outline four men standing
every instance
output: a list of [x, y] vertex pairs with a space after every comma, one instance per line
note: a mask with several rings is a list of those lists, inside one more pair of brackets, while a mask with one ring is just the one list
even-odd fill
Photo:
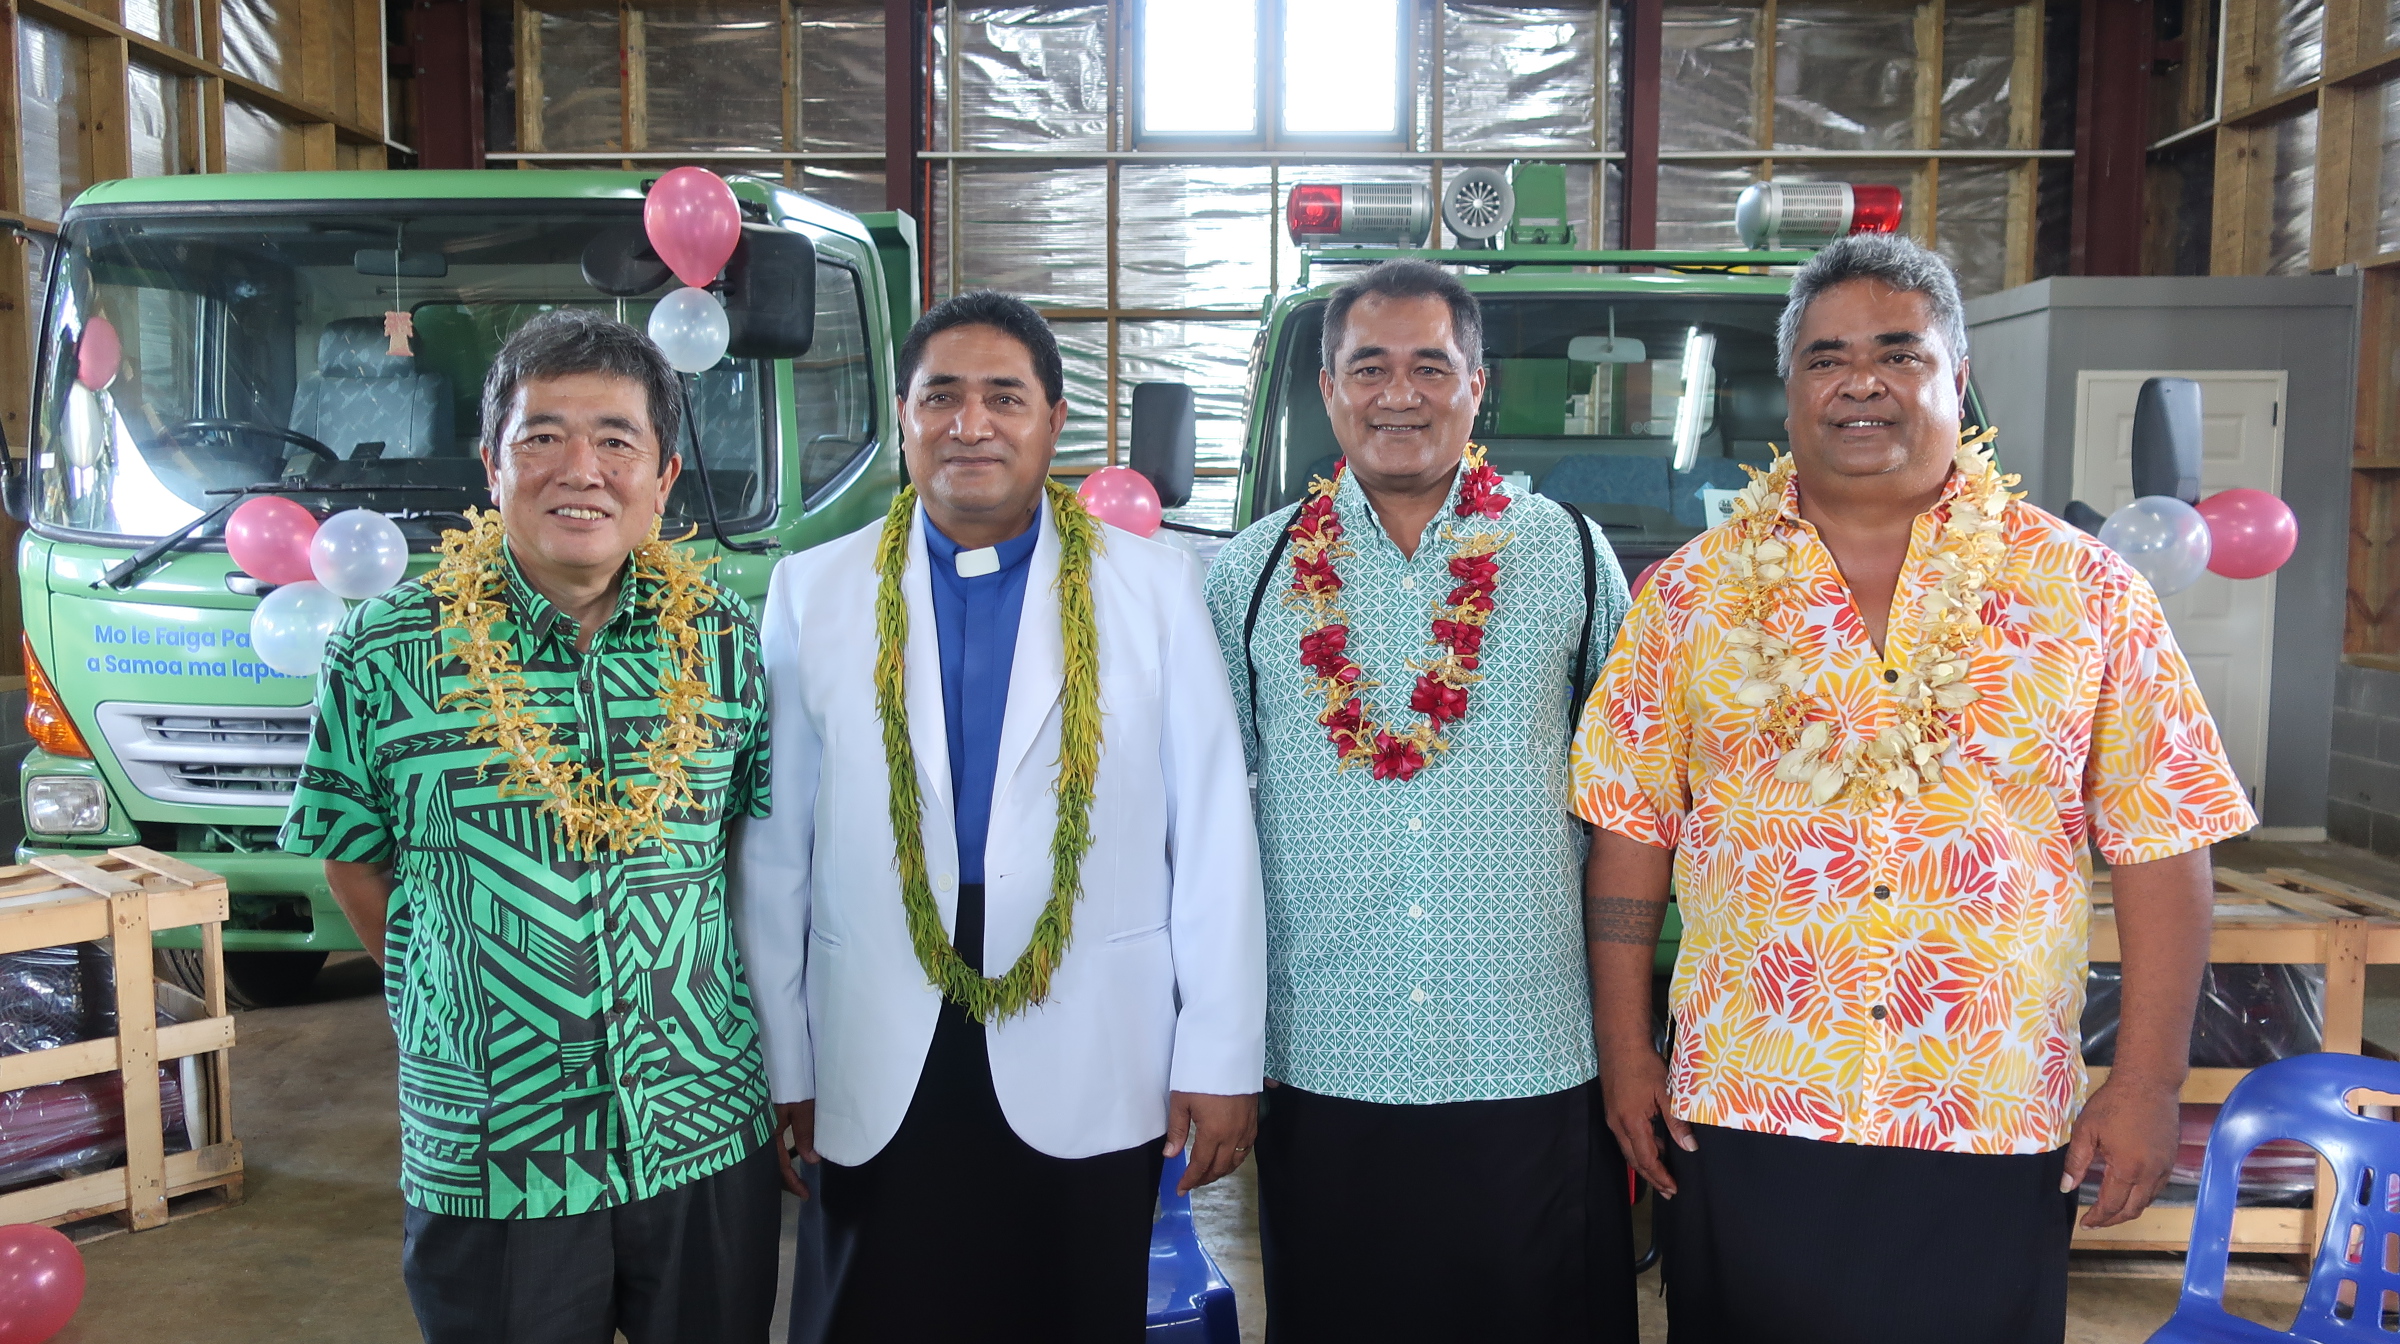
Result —
[[[1793, 450], [1631, 605], [1613, 553], [1579, 514], [1503, 481], [1466, 440], [1484, 387], [1478, 306], [1452, 276], [1418, 261], [1377, 266], [1325, 304], [1320, 389], [1344, 459], [1307, 497], [1232, 541], [1202, 584], [1189, 556], [1098, 524], [1048, 474], [1066, 411], [1057, 343], [1034, 309], [989, 292], [948, 300], [916, 323], [897, 362], [909, 489], [883, 522], [779, 564], [759, 640], [740, 605], [653, 533], [674, 475], [672, 375], [630, 329], [555, 313], [511, 339], [485, 392], [496, 513], [453, 539], [440, 571], [360, 608], [327, 655], [314, 742], [285, 843], [316, 856], [386, 973], [402, 1054], [408, 1287], [430, 1340], [760, 1339], [774, 1287], [775, 1167], [818, 1207], [832, 1339], [1132, 1340], [1141, 1333], [1150, 1221], [1162, 1161], [1185, 1154], [1187, 1191], [1258, 1155], [1269, 1310], [1284, 1340], [1634, 1337], [1625, 1162], [1656, 1184], [1676, 1339], [2059, 1338], [2071, 1192], [2094, 1159], [2108, 1166], [2095, 1224], [2131, 1218], [2164, 1181], [2209, 909], [2206, 845], [2253, 822], [2149, 587], [2101, 547], [2016, 500], [1959, 424], [1965, 333], [1947, 268], [1905, 240], [1866, 237], [1831, 246], [1796, 277], [1782, 332]], [[2087, 843], [2113, 863], [2127, 987], [2117, 1071], [2083, 1111], [2078, 1025]], [[1671, 1069], [1651, 1046], [1651, 961], [1672, 875], [1686, 911]], [[1812, 1231], [1825, 1218], [1889, 1231], [1865, 1261]], [[1407, 1256], [1362, 1230], [1408, 1228]], [[732, 897], [720, 862], [740, 818]]]

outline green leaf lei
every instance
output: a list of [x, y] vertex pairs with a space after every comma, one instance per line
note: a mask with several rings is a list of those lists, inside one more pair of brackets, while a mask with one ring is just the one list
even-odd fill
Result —
[[1045, 483], [1062, 549], [1058, 581], [1065, 666], [1055, 832], [1051, 841], [1052, 895], [1035, 923], [1030, 944], [1003, 977], [984, 977], [962, 959], [945, 930], [928, 880], [922, 833], [922, 805], [904, 695], [908, 613], [901, 587], [916, 500], [913, 486], [899, 492], [888, 513], [876, 552], [878, 653], [874, 674], [876, 699], [889, 775], [889, 813], [911, 941], [932, 985], [984, 1024], [1004, 1020], [1044, 1001], [1072, 934], [1073, 908], [1082, 890], [1080, 866], [1093, 841], [1089, 821], [1102, 735], [1097, 682], [1097, 640], [1090, 586], [1092, 556], [1102, 545], [1100, 530], [1074, 493], [1053, 480]]

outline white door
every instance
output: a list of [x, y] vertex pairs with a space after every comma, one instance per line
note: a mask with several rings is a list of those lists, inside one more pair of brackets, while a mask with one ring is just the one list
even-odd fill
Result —
[[[2079, 372], [2073, 495], [2106, 514], [2132, 501], [2131, 440], [2138, 388], [2148, 377], [2188, 377], [2201, 384], [2203, 425], [2202, 496], [2241, 486], [2279, 494], [2282, 450], [2281, 408], [2287, 380], [2284, 371], [2086, 371]], [[2237, 581], [2207, 572], [2191, 587], [2162, 601], [2165, 612], [2215, 719], [2233, 765], [2256, 806], [2263, 806], [2276, 576]]]

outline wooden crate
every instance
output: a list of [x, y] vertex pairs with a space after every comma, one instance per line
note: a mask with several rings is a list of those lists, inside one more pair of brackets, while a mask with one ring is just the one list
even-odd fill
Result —
[[[122, 1080], [127, 1161], [121, 1168], [30, 1187], [0, 1196], [0, 1223], [84, 1224], [72, 1230], [82, 1238], [143, 1229], [240, 1201], [243, 1169], [240, 1143], [232, 1136], [229, 1055], [236, 1033], [226, 1006], [221, 927], [228, 914], [227, 886], [218, 875], [146, 848], [126, 846], [95, 860], [69, 855], [41, 856], [28, 865], [0, 866], [0, 953], [106, 939], [112, 945], [117, 1036], [0, 1058], [0, 1092], [113, 1072]], [[205, 1018], [163, 1027], [156, 1025], [151, 932], [193, 925], [202, 931]], [[164, 1153], [158, 1068], [164, 1061], [202, 1055], [208, 1098], [208, 1134], [192, 1136], [193, 1149], [170, 1156]]]
[[[2326, 969], [2322, 1050], [2357, 1054], [2362, 1048], [2366, 965], [2400, 963], [2400, 900], [2301, 870], [2270, 868], [2262, 875], [2218, 869], [2209, 959], [2213, 963], [2322, 964]], [[2314, 1208], [2240, 1208], [2235, 1211], [2232, 1249], [2244, 1252], [2314, 1254], [2334, 1196], [2327, 1167], [2321, 1162]], [[2127, 1223], [2103, 1229], [2076, 1228], [2073, 1244], [2078, 1250], [2181, 1251], [2188, 1248], [2195, 1209], [2187, 1207], [2152, 1208]], [[2101, 874], [2094, 883], [2089, 958], [2097, 963], [2121, 960], [2108, 880]], [[2185, 1103], [2221, 1103], [2248, 1069], [2193, 1068], [2180, 1095]], [[2090, 1069], [2095, 1089], [2108, 1075], [2107, 1068]]]

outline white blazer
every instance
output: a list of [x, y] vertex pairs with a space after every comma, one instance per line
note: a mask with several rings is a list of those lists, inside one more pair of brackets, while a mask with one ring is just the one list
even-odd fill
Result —
[[[1164, 1134], [1169, 1090], [1246, 1095], [1262, 1085], [1265, 999], [1264, 911], [1255, 833], [1229, 686], [1193, 556], [1106, 525], [1092, 571], [1103, 739], [1073, 935], [1046, 1002], [989, 1028], [989, 1058], [998, 1101], [1017, 1136], [1044, 1154], [1071, 1159], [1124, 1149]], [[878, 523], [778, 563], [762, 626], [772, 734], [772, 816], [745, 823], [732, 879], [738, 935], [776, 1101], [816, 1100], [816, 1147], [830, 1161], [854, 1166], [876, 1155], [897, 1131], [917, 1086], [941, 1004], [914, 952], [903, 913], [888, 806], [888, 774], [872, 683]], [[1002, 728], [986, 851], [986, 974], [1004, 974], [1024, 949], [1049, 894], [1064, 663], [1058, 599], [1059, 540], [1045, 502], [1025, 592]], [[909, 615], [905, 684], [928, 870], [945, 929], [955, 932], [959, 868], [936, 625], [920, 508], [902, 584]]]

